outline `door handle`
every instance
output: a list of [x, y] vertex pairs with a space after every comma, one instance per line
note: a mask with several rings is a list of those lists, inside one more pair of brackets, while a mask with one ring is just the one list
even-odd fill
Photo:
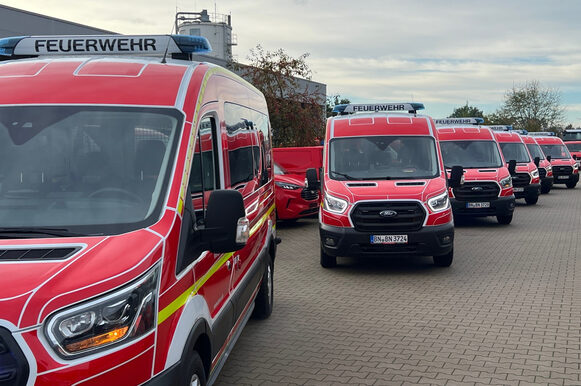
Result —
[[230, 271], [232, 267], [232, 263], [229, 259], [226, 263], [226, 267], [228, 271], [229, 270]]

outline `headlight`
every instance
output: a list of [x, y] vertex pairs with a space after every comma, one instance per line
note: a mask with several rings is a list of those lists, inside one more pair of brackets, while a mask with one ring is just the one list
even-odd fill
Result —
[[545, 169], [547, 173], [552, 172], [552, 166], [550, 165], [548, 165]]
[[339, 214], [343, 213], [346, 209], [349, 203], [345, 200], [337, 198], [326, 193], [324, 197], [324, 209], [331, 212]]
[[45, 333], [50, 343], [57, 353], [65, 358], [70, 359], [89, 354], [108, 347], [137, 338], [149, 332], [155, 327], [158, 293], [157, 289], [159, 273], [158, 265], [135, 282], [112, 293], [97, 298], [93, 300], [55, 314], [49, 318], [45, 328]]
[[573, 165], [573, 169], [576, 170], [578, 169], [578, 164], [576, 163]]
[[290, 190], [296, 190], [301, 188], [301, 186], [294, 184], [284, 182], [276, 181], [275, 184], [283, 189]]
[[512, 178], [513, 177], [509, 176], [500, 181], [500, 185], [502, 189], [505, 189], [512, 188]]
[[444, 192], [444, 193], [429, 199], [427, 201], [430, 208], [435, 212], [443, 211], [449, 207], [449, 203], [448, 192]]
[[530, 172], [532, 178], [535, 179], [533, 178], [537, 178], [539, 177], [539, 173], [538, 169], [533, 170], [531, 173]]

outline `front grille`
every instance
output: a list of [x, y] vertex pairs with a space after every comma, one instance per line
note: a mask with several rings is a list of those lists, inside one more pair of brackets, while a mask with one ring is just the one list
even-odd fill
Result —
[[514, 187], [525, 187], [530, 184], [530, 175], [527, 173], [517, 173], [512, 176], [512, 182]]
[[37, 248], [35, 249], [0, 249], [0, 261], [22, 261], [55, 260], [63, 260], [69, 257], [81, 248]]
[[573, 171], [573, 167], [571, 166], [553, 166], [553, 174], [554, 176], [565, 175], [571, 175]]
[[500, 189], [499, 185], [493, 182], [473, 181], [475, 182], [465, 182], [462, 186], [453, 189], [454, 196], [457, 200], [462, 201], [472, 201], [476, 200], [481, 201], [487, 201], [496, 199], [499, 195]]
[[547, 173], [545, 168], [540, 167], [538, 168], [539, 172], [539, 176], [541, 179], [545, 178]]
[[29, 366], [24, 355], [16, 342], [8, 330], [0, 327], [0, 386], [18, 386], [25, 385], [27, 382], [29, 374]]
[[[370, 232], [414, 231], [418, 230], [422, 227], [426, 214], [424, 209], [420, 203], [416, 202], [405, 202], [389, 201], [387, 202], [365, 202], [356, 204], [351, 213], [351, 219], [357, 231]], [[385, 215], [381, 215], [382, 211]]]
[[317, 200], [319, 196], [319, 194], [318, 190], [310, 190], [306, 188], [301, 191], [301, 196], [303, 199], [308, 201]]

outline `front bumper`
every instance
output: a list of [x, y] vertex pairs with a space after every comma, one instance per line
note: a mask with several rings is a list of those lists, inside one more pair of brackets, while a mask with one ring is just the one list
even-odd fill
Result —
[[484, 201], [490, 203], [489, 208], [468, 208], [467, 203], [471, 201], [460, 201], [454, 198], [450, 199], [454, 216], [484, 217], [491, 216], [507, 216], [513, 213], [515, 206], [515, 195], [509, 196], [502, 196], [490, 201]]
[[[356, 257], [378, 256], [383, 257], [397, 255], [439, 256], [449, 253], [453, 249], [454, 229], [453, 222], [448, 224], [433, 226], [424, 226], [419, 231], [397, 232], [361, 232], [351, 228], [338, 227], [320, 224], [320, 235], [321, 245], [325, 253], [333, 256]], [[370, 239], [371, 235], [385, 235], [387, 234], [405, 234], [409, 237], [407, 244], [371, 244]]]
[[539, 183], [535, 184], [529, 184], [525, 186], [523, 191], [514, 193], [517, 199], [522, 198], [541, 195], [540, 194], [541, 185], [542, 184]]

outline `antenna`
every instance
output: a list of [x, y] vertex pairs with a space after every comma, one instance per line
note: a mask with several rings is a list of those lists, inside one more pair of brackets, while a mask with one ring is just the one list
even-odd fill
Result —
[[[168, 39], [168, 42], [165, 49], [163, 57], [161, 62], [162, 64], [166, 64], [167, 62], [166, 60], [169, 47], [169, 46], [171, 39]], [[174, 25], [172, 25], [172, 30], [171, 28], [170, 35], [171, 35], [176, 27], [175, 24], [177, 24], [177, 19]], [[177, 11], [176, 14], [177, 16]], [[176, 32], [177, 34], [177, 31]]]

